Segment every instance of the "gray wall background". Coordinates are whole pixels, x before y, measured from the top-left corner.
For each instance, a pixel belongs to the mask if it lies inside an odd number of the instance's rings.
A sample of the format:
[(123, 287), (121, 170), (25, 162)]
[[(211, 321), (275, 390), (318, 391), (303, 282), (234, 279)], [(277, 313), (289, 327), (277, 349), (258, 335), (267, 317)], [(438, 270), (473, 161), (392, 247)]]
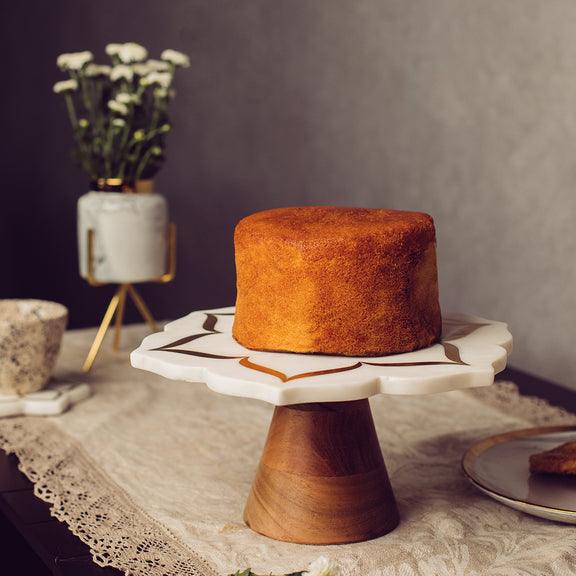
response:
[(430, 212), (436, 219), (443, 307), (509, 321), (516, 339), (513, 365), (576, 388), (575, 340), (576, 178), (576, 3), (570, 0), (237, 0), (106, 1), (70, 0), (47, 2), (3, 3), (0, 9), (0, 36), (11, 54), (4, 77), (2, 122), (8, 133), (0, 159), (2, 207), (0, 211), (0, 296), (35, 296), (59, 300), (70, 306), (72, 326), (92, 325), (98, 322), (111, 289), (90, 289), (76, 276), (75, 201), (87, 189), (85, 178), (68, 160), (71, 139), (62, 102), (50, 92), (52, 83), (59, 78), (54, 62), (58, 53), (90, 48), (102, 59), (106, 42), (134, 40), (146, 44), (154, 55), (167, 46), (188, 52), (193, 67), (179, 75), (168, 161), (157, 186), (168, 197), (179, 232), (179, 277), (171, 286), (144, 286), (145, 295), (158, 317), (174, 317), (199, 307), (226, 305), (235, 299), (232, 235), (234, 223), (249, 212), (274, 206), (318, 203), (414, 209)]

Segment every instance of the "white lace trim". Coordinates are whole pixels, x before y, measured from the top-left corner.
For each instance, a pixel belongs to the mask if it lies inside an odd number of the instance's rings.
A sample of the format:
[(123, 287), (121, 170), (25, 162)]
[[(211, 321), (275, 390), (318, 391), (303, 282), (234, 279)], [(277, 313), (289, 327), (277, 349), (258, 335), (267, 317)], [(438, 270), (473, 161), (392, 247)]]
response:
[(207, 562), (185, 546), (174, 534), (147, 514), (129, 498), (127, 494), (96, 466), (80, 446), (47, 421), (39, 418), (17, 418), (0, 422), (0, 446), (7, 452), (17, 454), (21, 471), (34, 483), (34, 494), (51, 505), (51, 514), (68, 525), (71, 531), (90, 548), (95, 563), (103, 567), (109, 566), (119, 569), (129, 576), (149, 576), (156, 573), (165, 576), (218, 576)]
[(535, 426), (558, 425), (567, 425), (576, 423), (576, 415), (560, 407), (554, 406), (543, 399), (538, 397), (519, 394), (517, 385), (512, 382), (499, 381), (495, 385), (488, 387), (471, 389), (465, 392), (471, 395), (476, 399), (506, 414), (510, 414), (528, 421)]
[[(93, 462), (84, 449), (47, 420), (36, 418), (16, 418), (0, 422), (0, 447), (18, 457), (20, 470), (34, 483), (34, 491), (37, 496), (50, 504), (52, 515), (67, 524), (72, 532), (89, 546), (95, 562), (102, 567), (112, 566), (131, 576), (148, 576), (155, 574), (166, 576), (218, 576), (210, 564), (182, 543), (176, 535), (145, 512)], [(576, 416), (539, 398), (519, 396), (516, 385), (510, 382), (500, 382), (497, 386), (467, 391), (477, 399), (508, 414), (514, 414), (536, 425), (574, 423)]]

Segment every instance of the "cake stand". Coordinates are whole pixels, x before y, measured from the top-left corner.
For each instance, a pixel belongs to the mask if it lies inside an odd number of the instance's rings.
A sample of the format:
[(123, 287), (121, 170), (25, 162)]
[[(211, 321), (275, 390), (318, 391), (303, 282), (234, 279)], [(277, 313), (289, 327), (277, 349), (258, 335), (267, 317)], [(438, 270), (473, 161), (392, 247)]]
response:
[(443, 317), (443, 335), (440, 343), (415, 352), (381, 357), (353, 357), (264, 352), (244, 348), (231, 337), (234, 307), (194, 312), (165, 326), (164, 332), (149, 335), (131, 355), (132, 366), (173, 379), (204, 383), (214, 391), (224, 394), (263, 400), (276, 406), (261, 459), (245, 510), (244, 518), (248, 526), (257, 532), (278, 540), (308, 544), (338, 544), (362, 541), (386, 534), (397, 526), (399, 517), (371, 414), (368, 398), (376, 394), (414, 395), (491, 385), (496, 373), (504, 369), (512, 344), (512, 337), (504, 323), (462, 314), (448, 314)]

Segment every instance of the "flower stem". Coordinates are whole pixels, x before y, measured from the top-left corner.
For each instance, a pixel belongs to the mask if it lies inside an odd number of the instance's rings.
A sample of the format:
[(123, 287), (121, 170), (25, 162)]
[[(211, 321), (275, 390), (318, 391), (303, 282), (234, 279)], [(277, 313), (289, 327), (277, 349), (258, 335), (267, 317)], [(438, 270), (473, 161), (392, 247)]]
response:
[(94, 173), (90, 160), (90, 154), (82, 140), (82, 137), (78, 123), (78, 120), (72, 97), (70, 93), (64, 94), (66, 106), (73, 131), (74, 138), (78, 148), (80, 163), (85, 171), (93, 177)]
[(70, 93), (65, 93), (65, 100), (68, 113), (72, 127), (76, 131), (78, 126), (78, 122), (76, 113), (72, 99)]
[(145, 153), (139, 163), (135, 172), (134, 178), (134, 182), (140, 179), (140, 178), (150, 159), (152, 155), (152, 151), (153, 147), (150, 147)]

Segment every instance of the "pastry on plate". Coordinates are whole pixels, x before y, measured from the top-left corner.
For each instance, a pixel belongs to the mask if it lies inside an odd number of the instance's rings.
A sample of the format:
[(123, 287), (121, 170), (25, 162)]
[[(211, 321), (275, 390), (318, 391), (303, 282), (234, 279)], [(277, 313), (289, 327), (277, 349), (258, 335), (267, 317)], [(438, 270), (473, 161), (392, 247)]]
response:
[(554, 474), (565, 475), (576, 475), (576, 441), (567, 442), (550, 450), (537, 453), (530, 456), (530, 471), (534, 473)]

